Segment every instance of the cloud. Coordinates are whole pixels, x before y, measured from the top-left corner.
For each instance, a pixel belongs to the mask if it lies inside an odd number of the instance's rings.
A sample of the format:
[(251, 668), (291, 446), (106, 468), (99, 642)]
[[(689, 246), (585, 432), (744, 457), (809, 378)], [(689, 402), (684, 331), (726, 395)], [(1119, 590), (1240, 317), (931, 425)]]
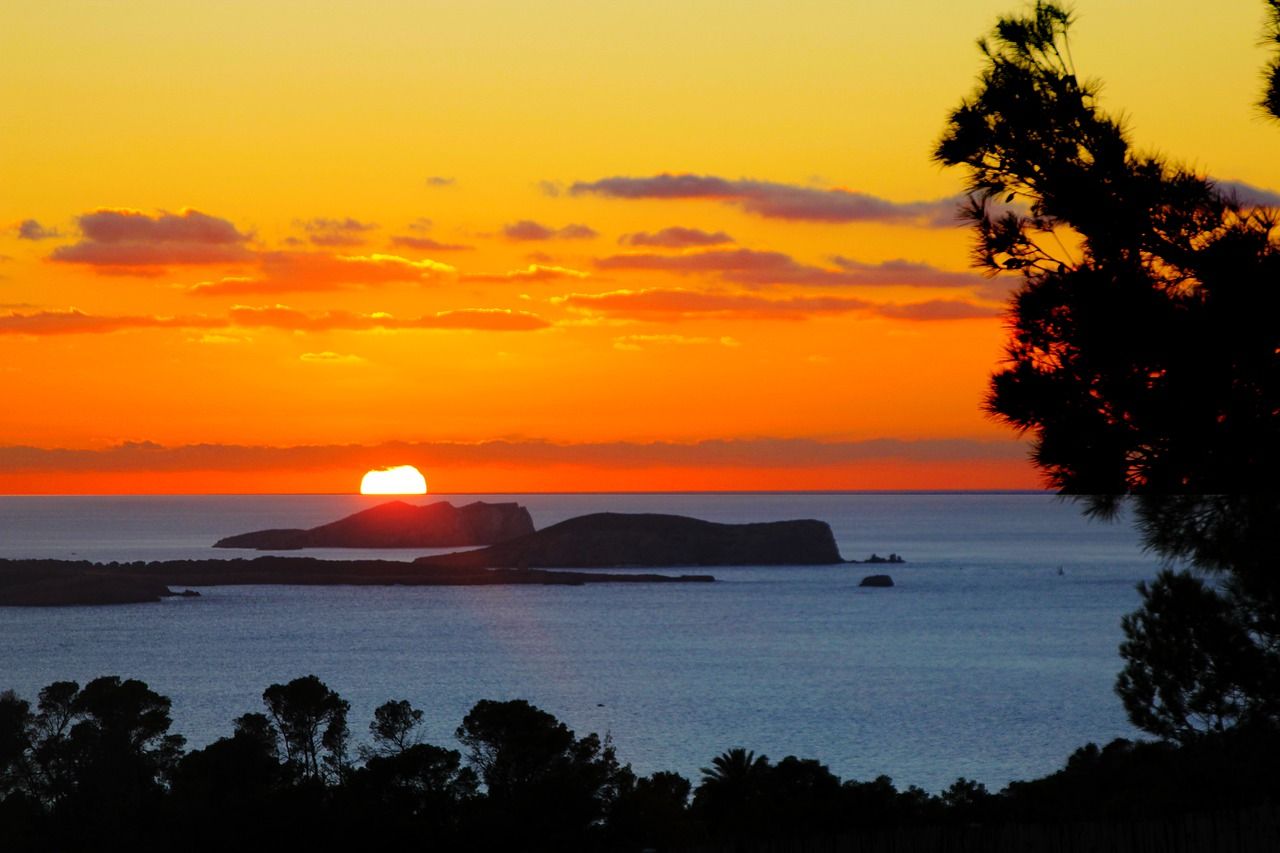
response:
[(625, 234), (619, 239), (619, 243), (625, 245), (679, 249), (726, 244), (735, 242), (729, 235), (722, 231), (708, 232), (697, 229), (676, 226), (665, 228), (655, 233), (641, 232)]
[(376, 224), (362, 222), (349, 217), (344, 219), (314, 218), (307, 220), (295, 220), (297, 224), (308, 234), (308, 239), (312, 244), (325, 247), (344, 247), (361, 245), (366, 242), (365, 234), (377, 228)]
[(390, 240), (393, 246), (426, 251), (469, 251), (475, 248), (469, 245), (442, 243), (430, 238), (407, 235), (393, 235)]
[(502, 233), (507, 239), (517, 241), (540, 241), (556, 239), (565, 240), (572, 240), (593, 239), (599, 235), (596, 231), (583, 224), (570, 224), (560, 228), (555, 228), (530, 220), (523, 220), (503, 226)]
[(45, 336), (71, 334), (100, 334), (133, 329), (170, 328), (214, 328), (227, 325), (225, 320), (202, 316), (174, 317), (152, 316), (99, 316), (87, 314), (75, 308), (57, 310), (26, 313), (12, 312), (0, 315), (0, 335), (16, 335)]
[(842, 313), (869, 309), (873, 304), (862, 299), (843, 297), (800, 297), (773, 299), (752, 294), (710, 293), (675, 288), (667, 289), (652, 288), (636, 290), (619, 290), (594, 294), (575, 293), (553, 298), (552, 302), (570, 309), (644, 320), (673, 320), (695, 318), (750, 319), (785, 319), (798, 320), (813, 315)]
[(324, 351), (320, 352), (309, 352), (303, 353), (298, 357), (301, 361), (314, 364), (337, 365), (357, 365), (366, 363), (365, 359), (359, 356), (348, 354), (341, 354), (331, 351)]
[(453, 187), (456, 183), (456, 179), (452, 177), (440, 176), (430, 176), (425, 179), (425, 184), (429, 187), (437, 188), (446, 187)]
[(164, 446), (151, 442), (128, 442), (101, 450), (0, 446), (0, 469), (9, 472), (119, 472), (305, 470), (340, 468), (359, 470), (384, 465), (387, 459), (403, 459), (424, 469), (481, 466), (523, 467), (557, 465), (592, 466), (638, 469), (659, 467), (736, 468), (810, 468), (892, 460), (917, 463), (1026, 461), (1026, 444), (1017, 440), (983, 441), (959, 438), (911, 440), (885, 438), (856, 441), (826, 441), (804, 438), (738, 438), (685, 442), (605, 442), (574, 444), (537, 440), (462, 442), (389, 442), (373, 445), (266, 446), (211, 444)]
[(613, 318), (647, 321), (674, 321), (686, 319), (749, 319), (802, 320), (812, 317), (856, 312), (893, 319), (919, 321), (940, 321), (997, 317), (1002, 309), (964, 300), (935, 300), (916, 303), (876, 303), (854, 297), (812, 297), (770, 298), (751, 293), (713, 293), (674, 288), (668, 289), (653, 288), (636, 290), (619, 290), (594, 294), (574, 293), (552, 298), (551, 302), (577, 312), (606, 315)]
[(332, 255), (324, 253), (289, 252), (267, 252), (258, 254), (260, 274), (245, 276), (231, 276), (195, 284), (189, 290), (192, 294), (207, 296), (333, 291), (360, 285), (376, 285), (397, 282), (422, 282), (455, 272), (452, 266), (428, 259), (416, 261), (393, 255), (375, 253), (368, 255)]
[(987, 319), (1001, 315), (1005, 309), (997, 307), (961, 300), (929, 300), (916, 303), (883, 305), (877, 307), (876, 313), (887, 318), (920, 321), (939, 321), (977, 319)]
[(190, 265), (223, 264), (248, 260), (253, 256), (245, 244), (249, 238), (227, 220), (186, 209), (176, 214), (162, 212), (153, 216), (138, 211), (119, 209), (101, 209), (76, 218), (83, 238), (74, 244), (55, 248), (49, 259), (60, 262), (81, 263), (100, 268), (139, 268)]
[(1247, 207), (1280, 207), (1280, 194), (1270, 190), (1253, 186), (1242, 181), (1219, 180), (1211, 181), (1220, 192), (1233, 197), (1240, 204)]
[(461, 276), (461, 280), (467, 282), (502, 283), (519, 282), (523, 283), (534, 282), (555, 281), (567, 279), (583, 279), (588, 277), (587, 273), (565, 267), (536, 264), (530, 264), (525, 270), (517, 270), (500, 274), (468, 274)]
[[(224, 318), (204, 315), (184, 316), (111, 316), (91, 315), (74, 308), (26, 313), (12, 312), (0, 314), (0, 335), (50, 336), (72, 334), (102, 334), (135, 329), (196, 329), (269, 328), (294, 332), (402, 330), (532, 331), (550, 327), (550, 323), (536, 314), (506, 309), (457, 309), (411, 318), (398, 318), (383, 312), (363, 313), (340, 311), (308, 313), (282, 305), (255, 307), (237, 305)], [(214, 333), (197, 339), (202, 343), (229, 343), (240, 339)]]
[(680, 346), (717, 345), (734, 348), (742, 344), (730, 336), (722, 336), (718, 338), (709, 337), (686, 336), (675, 334), (660, 334), (654, 335), (636, 334), (616, 337), (612, 341), (615, 349), (626, 351), (639, 351), (650, 345), (675, 345)]
[(398, 318), (382, 312), (364, 314), (344, 311), (309, 313), (282, 305), (256, 307), (235, 305), (230, 311), (230, 321), (237, 326), (253, 328), (271, 328), (292, 331), (320, 332), (335, 331), (410, 330), (532, 331), (549, 327), (550, 323), (533, 313), (503, 309), (458, 309), (412, 318)]
[(34, 241), (56, 238), (62, 235), (55, 229), (42, 226), (36, 219), (25, 219), (15, 227), (18, 239)]
[(595, 265), (600, 269), (662, 271), (680, 274), (716, 274), (725, 280), (745, 285), (800, 284), (823, 286), (879, 286), (890, 285), (920, 287), (980, 287), (984, 281), (980, 276), (942, 270), (927, 264), (896, 259), (873, 265), (841, 257), (834, 258), (835, 269), (801, 264), (785, 253), (740, 248), (736, 249), (718, 249), (675, 255), (647, 253), (629, 253), (596, 259)]
[(841, 188), (817, 188), (749, 179), (732, 180), (706, 175), (663, 173), (648, 177), (616, 176), (589, 182), (575, 182), (568, 191), (573, 195), (593, 194), (622, 199), (708, 199), (734, 205), (749, 213), (767, 218), (828, 223), (881, 222), (946, 228), (957, 223), (957, 198), (901, 203)]

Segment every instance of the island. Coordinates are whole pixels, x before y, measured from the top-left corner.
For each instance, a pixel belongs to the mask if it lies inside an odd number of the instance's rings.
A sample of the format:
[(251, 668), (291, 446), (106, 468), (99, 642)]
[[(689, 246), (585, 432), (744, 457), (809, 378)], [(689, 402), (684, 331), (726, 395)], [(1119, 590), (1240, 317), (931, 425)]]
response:
[(866, 576), (862, 579), (859, 585), (860, 587), (887, 588), (894, 586), (894, 582), (890, 575), (880, 574)]
[(594, 513), (570, 519), (532, 533), (487, 548), (417, 558), (416, 565), (458, 569), (609, 568), (626, 567), (820, 565), (844, 563), (828, 523), (812, 519), (740, 524), (717, 523), (683, 516), (659, 514)]
[(219, 559), (116, 563), (42, 559), (22, 560), (0, 560), (0, 606), (43, 606), (156, 602), (166, 597), (194, 595), (190, 590), (175, 592), (172, 586), (273, 585), (384, 585), (429, 586), (532, 585), (578, 586), (593, 583), (702, 583), (716, 580), (710, 575), (668, 575), (648, 573), (598, 573), (563, 571), (496, 570), (434, 567), (407, 562), (380, 560), (328, 560), (306, 557), (264, 556), (250, 559)]
[(434, 548), (490, 545), (531, 533), (535, 530), (528, 510), (517, 503), (496, 503), (474, 502), (456, 508), (446, 500), (423, 505), (414, 505), (401, 501), (390, 501), (330, 523), (309, 529), (269, 529), (240, 534), (220, 539), (212, 547), (263, 550), (296, 550), (306, 548)]

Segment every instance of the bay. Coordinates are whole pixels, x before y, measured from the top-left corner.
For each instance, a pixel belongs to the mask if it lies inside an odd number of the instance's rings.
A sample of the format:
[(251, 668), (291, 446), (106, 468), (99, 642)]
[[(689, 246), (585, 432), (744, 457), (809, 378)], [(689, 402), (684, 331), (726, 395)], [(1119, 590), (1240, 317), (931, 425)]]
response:
[[(1043, 494), (724, 494), (434, 495), (431, 500), (517, 500), (529, 508), (538, 527), (591, 511), (670, 512), (733, 522), (815, 517), (830, 522), (845, 558), (902, 553), (903, 566), (716, 567), (717, 584), (559, 587), (221, 587), (202, 589), (202, 597), (139, 605), (46, 609), (0, 608), (0, 685), (30, 698), (49, 681), (112, 674), (140, 678), (173, 700), (174, 728), (197, 747), (229, 733), (234, 716), (261, 709), (261, 691), (270, 684), (313, 672), (352, 702), (352, 732), (360, 739), (375, 706), (390, 698), (407, 698), (426, 711), (426, 739), (456, 749), (452, 731), (477, 699), (525, 698), (580, 732), (610, 735), (621, 757), (641, 773), (670, 768), (694, 779), (715, 754), (738, 745), (778, 759), (789, 754), (818, 758), (847, 779), (883, 775), (936, 792), (961, 775), (995, 787), (1052, 771), (1084, 742), (1136, 736), (1113, 692), (1121, 616), (1138, 605), (1135, 585), (1158, 569), (1127, 523), (1087, 522), (1073, 505)], [(0, 497), (0, 556), (123, 560), (254, 556), (209, 548), (221, 536), (258, 528), (313, 526), (385, 500), (348, 496)], [(311, 556), (410, 559), (425, 551), (305, 551)], [(895, 578), (893, 589), (859, 588), (863, 575), (886, 571)]]

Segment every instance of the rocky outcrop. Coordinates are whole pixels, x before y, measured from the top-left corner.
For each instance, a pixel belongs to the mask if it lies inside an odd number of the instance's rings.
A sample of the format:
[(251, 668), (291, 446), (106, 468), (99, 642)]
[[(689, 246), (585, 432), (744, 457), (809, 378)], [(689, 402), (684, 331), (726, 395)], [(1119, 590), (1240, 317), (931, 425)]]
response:
[(893, 579), (888, 575), (879, 574), (877, 575), (870, 575), (863, 578), (859, 585), (861, 587), (887, 588), (895, 585)]
[(418, 558), (416, 564), (452, 568), (585, 568), (689, 566), (814, 565), (842, 563), (830, 526), (815, 519), (742, 524), (722, 524), (676, 515), (599, 513), (577, 517), (507, 542), (478, 550)]
[(43, 560), (0, 560), (0, 605), (37, 606), (129, 603), (155, 601), (163, 597), (199, 595), (193, 591), (173, 592), (168, 586), (273, 585), (403, 585), (410, 586), (551, 585), (576, 586), (591, 583), (662, 583), (713, 582), (711, 575), (677, 575), (439, 568), (386, 560), (327, 560), (305, 557), (264, 556), (251, 559), (221, 559), (98, 564), (81, 561)]
[(532, 533), (534, 529), (528, 510), (516, 503), (492, 503), (476, 502), (459, 507), (443, 501), (419, 506), (399, 501), (391, 501), (354, 514), (334, 522), (310, 529), (284, 529), (264, 530), (236, 535), (219, 540), (213, 547), (264, 550), (293, 550), (305, 548), (429, 548), (489, 545)]

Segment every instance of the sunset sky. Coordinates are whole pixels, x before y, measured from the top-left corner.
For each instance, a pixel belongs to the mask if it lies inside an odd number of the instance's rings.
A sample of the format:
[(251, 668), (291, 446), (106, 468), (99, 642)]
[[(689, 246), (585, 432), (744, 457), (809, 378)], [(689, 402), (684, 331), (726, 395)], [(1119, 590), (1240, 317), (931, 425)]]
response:
[[(981, 61), (974, 41), (1017, 2), (560, 2), (58, 2), (6, 7), (0, 43), (0, 492), (353, 492), (367, 467), (408, 463), (424, 470), (432, 491), (1034, 488), (1040, 483), (1019, 440), (980, 409), (1004, 337), (1000, 311), (1011, 280), (987, 280), (968, 269), (969, 236), (952, 215), (964, 176), (929, 161), (949, 110), (971, 91)], [(1082, 74), (1105, 81), (1103, 106), (1123, 115), (1138, 146), (1262, 191), (1280, 190), (1280, 130), (1253, 106), (1260, 93), (1262, 2), (1077, 2), (1072, 52)]]

